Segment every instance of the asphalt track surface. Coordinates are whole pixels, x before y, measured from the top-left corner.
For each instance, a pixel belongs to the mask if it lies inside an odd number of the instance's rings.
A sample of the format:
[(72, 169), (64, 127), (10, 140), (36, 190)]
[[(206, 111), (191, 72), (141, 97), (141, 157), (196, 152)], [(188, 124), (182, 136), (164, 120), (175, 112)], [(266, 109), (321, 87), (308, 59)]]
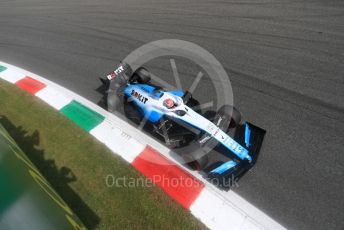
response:
[[(252, 171), (243, 177), (235, 191), (286, 227), (293, 229), (344, 229), (344, 69), (344, 1), (299, 0), (210, 1), (198, 0), (169, 1), (137, 0), (115, 1), (83, 1), (79, 0), (59, 1), (25, 0), (10, 1), (0, 0), (0, 56), (2, 60), (29, 70), (52, 80), (95, 102), (102, 96), (95, 90), (99, 86), (98, 77), (110, 71), (112, 67), (137, 47), (154, 40), (170, 38), (181, 39), (196, 43), (209, 51), (222, 63), (229, 75), (233, 86), (235, 103), (247, 119), (267, 130), (264, 146), (257, 164)], [(201, 93), (199, 99), (206, 99), (206, 95)]]

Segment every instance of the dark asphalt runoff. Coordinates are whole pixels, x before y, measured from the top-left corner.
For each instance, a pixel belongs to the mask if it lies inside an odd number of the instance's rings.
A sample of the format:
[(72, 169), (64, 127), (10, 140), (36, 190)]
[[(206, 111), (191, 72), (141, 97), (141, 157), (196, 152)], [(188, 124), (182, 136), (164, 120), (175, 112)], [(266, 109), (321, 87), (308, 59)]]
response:
[[(147, 1), (131, 0), (63, 0), (59, 1), (47, 0), (0, 0), (0, 59), (31, 71), (54, 81), (95, 102), (102, 96), (95, 90), (99, 85), (98, 77), (110, 71), (116, 64), (133, 50), (148, 42), (160, 39), (180, 39), (196, 43), (209, 51), (222, 63), (229, 75), (233, 87), (235, 104), (248, 120), (266, 129), (267, 133), (261, 155), (255, 167), (243, 177), (235, 191), (286, 227), (293, 229), (344, 229), (344, 40), (344, 2), (340, 0), (245, 0), (225, 1), (185, 0)], [(206, 99), (208, 93), (200, 93), (200, 99)]]

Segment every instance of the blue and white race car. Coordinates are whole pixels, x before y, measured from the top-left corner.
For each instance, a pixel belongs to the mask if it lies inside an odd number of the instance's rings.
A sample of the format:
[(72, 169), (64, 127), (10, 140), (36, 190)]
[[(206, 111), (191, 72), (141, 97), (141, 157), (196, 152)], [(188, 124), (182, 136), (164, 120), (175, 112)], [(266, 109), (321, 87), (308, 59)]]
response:
[[(100, 79), (106, 87), (106, 102), (108, 110), (112, 112), (124, 112), (127, 117), (136, 124), (147, 121), (146, 130), (148, 130), (155, 136), (165, 142), (167, 146), (175, 149), (175, 152), (179, 153), (187, 165), (196, 170), (200, 170), (206, 173), (208, 179), (212, 179), (216, 178), (216, 184), (227, 189), (230, 186), (233, 179), (240, 177), (254, 165), (261, 147), (266, 130), (259, 128), (248, 122), (240, 123), (241, 117), (240, 113), (233, 107), (229, 105), (222, 106), (212, 118), (207, 118), (193, 109), (198, 103), (189, 92), (185, 92), (178, 90), (167, 91), (162, 88), (151, 83), (149, 71), (142, 67), (138, 68), (133, 74), (131, 68), (128, 64), (120, 64), (118, 68), (105, 78)], [(213, 149), (217, 149), (221, 156), (219, 157), (214, 156)]]

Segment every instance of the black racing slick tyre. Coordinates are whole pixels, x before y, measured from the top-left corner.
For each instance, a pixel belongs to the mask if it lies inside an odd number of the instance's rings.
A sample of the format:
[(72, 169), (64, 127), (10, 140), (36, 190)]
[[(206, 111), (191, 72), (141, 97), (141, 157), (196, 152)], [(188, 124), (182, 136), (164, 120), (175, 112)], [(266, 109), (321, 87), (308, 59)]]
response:
[[(199, 171), (204, 169), (205, 167), (208, 163), (208, 156), (206, 155), (203, 156), (192, 160), (190, 157), (188, 160), (187, 165), (193, 170)], [(186, 160), (185, 157), (184, 159)]]
[(141, 123), (142, 119), (142, 117), (140, 113), (137, 109), (132, 103), (125, 100), (124, 103), (124, 111), (126, 118), (127, 118), (132, 121), (135, 125), (139, 125)]
[(241, 113), (234, 107), (232, 108), (231, 121), (229, 127), (229, 128), (233, 128), (240, 124), (241, 120)]
[(234, 128), (238, 125), (240, 124), (241, 118), (241, 113), (234, 107), (227, 105), (223, 105), (218, 111), (213, 122), (224, 131), (226, 132), (229, 129)]
[(199, 113), (201, 112), (199, 107), (200, 105), (199, 101), (197, 101), (194, 97), (193, 99), (192, 94), (187, 91), (183, 97), (184, 102), (188, 107), (192, 108), (195, 112)]
[(180, 154), (184, 161), (191, 169), (199, 171), (204, 169), (207, 166), (208, 162), (208, 158), (207, 154), (201, 147), (198, 142), (194, 142), (189, 145), (176, 151), (182, 153)]
[(132, 77), (132, 81), (137, 81), (138, 83), (145, 84), (149, 82), (150, 82), (151, 78), (150, 76), (150, 72), (145, 68), (143, 67), (141, 67), (137, 69), (134, 73)]

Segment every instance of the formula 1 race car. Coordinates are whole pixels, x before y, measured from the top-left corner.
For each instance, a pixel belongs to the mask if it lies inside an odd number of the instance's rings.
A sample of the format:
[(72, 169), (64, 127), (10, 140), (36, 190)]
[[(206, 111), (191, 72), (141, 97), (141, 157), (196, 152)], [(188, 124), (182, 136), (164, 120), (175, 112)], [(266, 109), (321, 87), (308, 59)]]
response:
[(146, 69), (140, 66), (133, 74), (131, 67), (127, 64), (121, 63), (118, 68), (106, 77), (100, 79), (106, 88), (105, 100), (107, 105), (107, 109), (111, 112), (124, 112), (125, 116), (134, 123), (139, 124), (144, 120), (146, 121), (145, 129), (179, 154), (188, 166), (195, 170), (199, 170), (205, 173), (205, 177), (211, 181), (216, 180), (216, 184), (224, 188), (230, 187), (232, 180), (240, 177), (254, 165), (257, 159), (263, 140), (265, 134), (264, 130), (248, 122), (241, 123), (241, 115), (236, 108), (229, 105), (223, 105), (212, 117), (207, 117), (195, 109), (199, 103), (190, 93), (179, 90), (166, 91), (161, 87), (151, 83), (150, 72)]

